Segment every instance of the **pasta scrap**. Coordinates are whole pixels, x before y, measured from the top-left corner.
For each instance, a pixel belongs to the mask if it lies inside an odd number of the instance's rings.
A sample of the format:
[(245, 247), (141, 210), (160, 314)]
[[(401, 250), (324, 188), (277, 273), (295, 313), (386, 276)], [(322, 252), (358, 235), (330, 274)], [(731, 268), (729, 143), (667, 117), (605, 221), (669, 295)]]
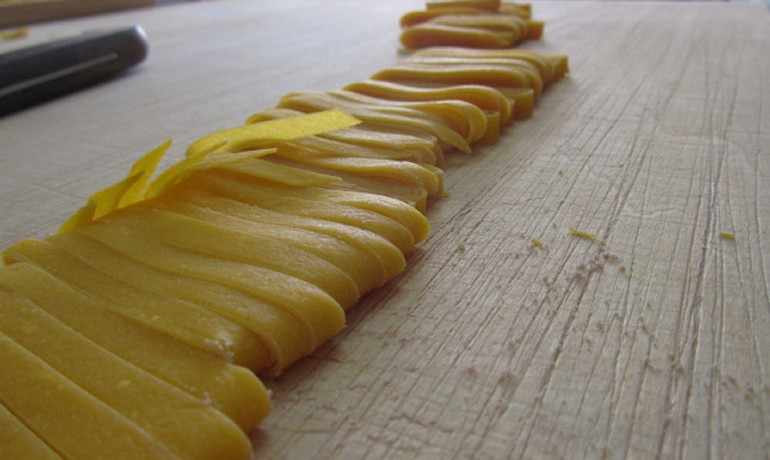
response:
[(599, 235), (579, 230), (574, 227), (570, 227), (569, 230), (571, 235), (581, 238), (589, 240), (595, 240), (599, 237), (597, 236)]

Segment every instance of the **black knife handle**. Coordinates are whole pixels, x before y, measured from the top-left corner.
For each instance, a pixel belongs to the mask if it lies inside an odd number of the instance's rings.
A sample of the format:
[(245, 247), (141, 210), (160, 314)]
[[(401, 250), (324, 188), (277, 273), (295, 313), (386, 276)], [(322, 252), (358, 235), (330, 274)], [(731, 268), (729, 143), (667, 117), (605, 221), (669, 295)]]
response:
[(0, 55), (0, 116), (10, 113), (105, 80), (143, 61), (148, 53), (147, 39), (143, 30), (139, 25), (133, 27), (103, 32), (92, 32), (6, 53)]

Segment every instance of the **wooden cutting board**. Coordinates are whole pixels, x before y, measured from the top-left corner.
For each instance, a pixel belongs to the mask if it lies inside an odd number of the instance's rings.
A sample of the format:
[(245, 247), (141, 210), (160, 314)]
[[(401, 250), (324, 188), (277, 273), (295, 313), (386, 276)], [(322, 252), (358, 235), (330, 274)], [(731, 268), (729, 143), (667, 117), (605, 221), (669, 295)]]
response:
[[(350, 313), (347, 330), (282, 376), (267, 382), (274, 395), (274, 412), (252, 437), (257, 458), (323, 458), (688, 457), (761, 458), (770, 451), (770, 96), (770, 15), (765, 5), (745, 3), (637, 3), (550, 2), (534, 4), (535, 17), (546, 21), (544, 39), (525, 46), (545, 53), (568, 53), (573, 68), (569, 78), (547, 90), (532, 119), (515, 124), (496, 145), (451, 156), (445, 182), (451, 195), (429, 207), (432, 234), (411, 257), (405, 274), (367, 297)], [(28, 43), (95, 27), (141, 23), (152, 43), (149, 61), (116, 81), (0, 120), (0, 245), (51, 232), (94, 191), (122, 177), (134, 158), (172, 136), (177, 159), (189, 142), (209, 132), (238, 125), (251, 113), (274, 105), (282, 95), (301, 89), (336, 89), (398, 61), (399, 15), (422, 6), (422, 1), (259, 1), (198, 3), (32, 27)], [(597, 235), (594, 241), (571, 233), (570, 228)]]

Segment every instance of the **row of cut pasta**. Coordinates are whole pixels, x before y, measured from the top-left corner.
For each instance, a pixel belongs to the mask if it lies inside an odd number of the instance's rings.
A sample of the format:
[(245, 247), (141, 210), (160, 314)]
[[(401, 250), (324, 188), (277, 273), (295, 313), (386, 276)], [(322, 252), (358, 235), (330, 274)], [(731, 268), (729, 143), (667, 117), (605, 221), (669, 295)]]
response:
[(495, 142), (512, 120), (528, 117), (542, 91), (568, 73), (566, 56), (544, 56), (524, 50), (474, 50), (430, 47), (369, 78), (335, 91), (289, 93), (275, 107), (252, 115), (244, 126), (202, 137), (188, 148), (187, 157), (152, 180), (167, 143), (138, 160), (124, 180), (99, 192), (52, 237), (17, 242), (2, 253), (6, 266), (0, 268), (0, 360), (7, 365), (0, 383), (0, 424), (12, 440), (0, 447), (3, 458), (138, 458), (249, 458), (248, 432), (269, 413), (269, 394), (256, 375), (276, 375), (343, 329), (346, 311), (364, 295), (404, 271), (406, 257), (428, 234), (429, 225), (424, 213), (431, 200), (442, 197), (444, 157), (452, 151), (470, 153), (476, 144)]

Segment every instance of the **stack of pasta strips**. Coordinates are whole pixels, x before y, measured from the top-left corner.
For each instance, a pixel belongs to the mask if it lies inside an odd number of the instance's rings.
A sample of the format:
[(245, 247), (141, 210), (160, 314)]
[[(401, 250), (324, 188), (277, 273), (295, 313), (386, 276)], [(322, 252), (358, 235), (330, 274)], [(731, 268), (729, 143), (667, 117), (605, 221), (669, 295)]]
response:
[[(269, 394), (257, 376), (275, 376), (343, 329), (346, 309), (405, 269), (405, 258), (428, 233), (427, 206), (443, 195), (444, 155), (456, 151), (470, 153), (476, 144), (495, 142), (512, 120), (529, 117), (542, 90), (568, 73), (566, 56), (543, 56), (527, 50), (470, 48), (461, 40), (452, 47), (427, 47), (367, 79), (334, 91), (293, 93), (281, 98), (276, 107), (252, 115), (244, 126), (206, 136), (189, 147), (186, 158), (153, 179), (155, 168), (168, 147), (168, 142), (139, 159), (124, 180), (98, 192), (53, 237), (23, 240), (4, 250), (0, 279), (0, 360), (4, 367), (0, 387), (0, 458), (250, 458), (251, 448), (247, 433), (269, 413)], [(429, 8), (430, 22), (417, 42), (430, 43), (431, 28), (460, 27), (492, 13), (475, 7), (494, 5), (507, 22), (509, 10), (528, 11), (526, 6), (484, 2), (445, 2)], [(404, 34), (414, 34), (418, 25), (410, 25)]]

